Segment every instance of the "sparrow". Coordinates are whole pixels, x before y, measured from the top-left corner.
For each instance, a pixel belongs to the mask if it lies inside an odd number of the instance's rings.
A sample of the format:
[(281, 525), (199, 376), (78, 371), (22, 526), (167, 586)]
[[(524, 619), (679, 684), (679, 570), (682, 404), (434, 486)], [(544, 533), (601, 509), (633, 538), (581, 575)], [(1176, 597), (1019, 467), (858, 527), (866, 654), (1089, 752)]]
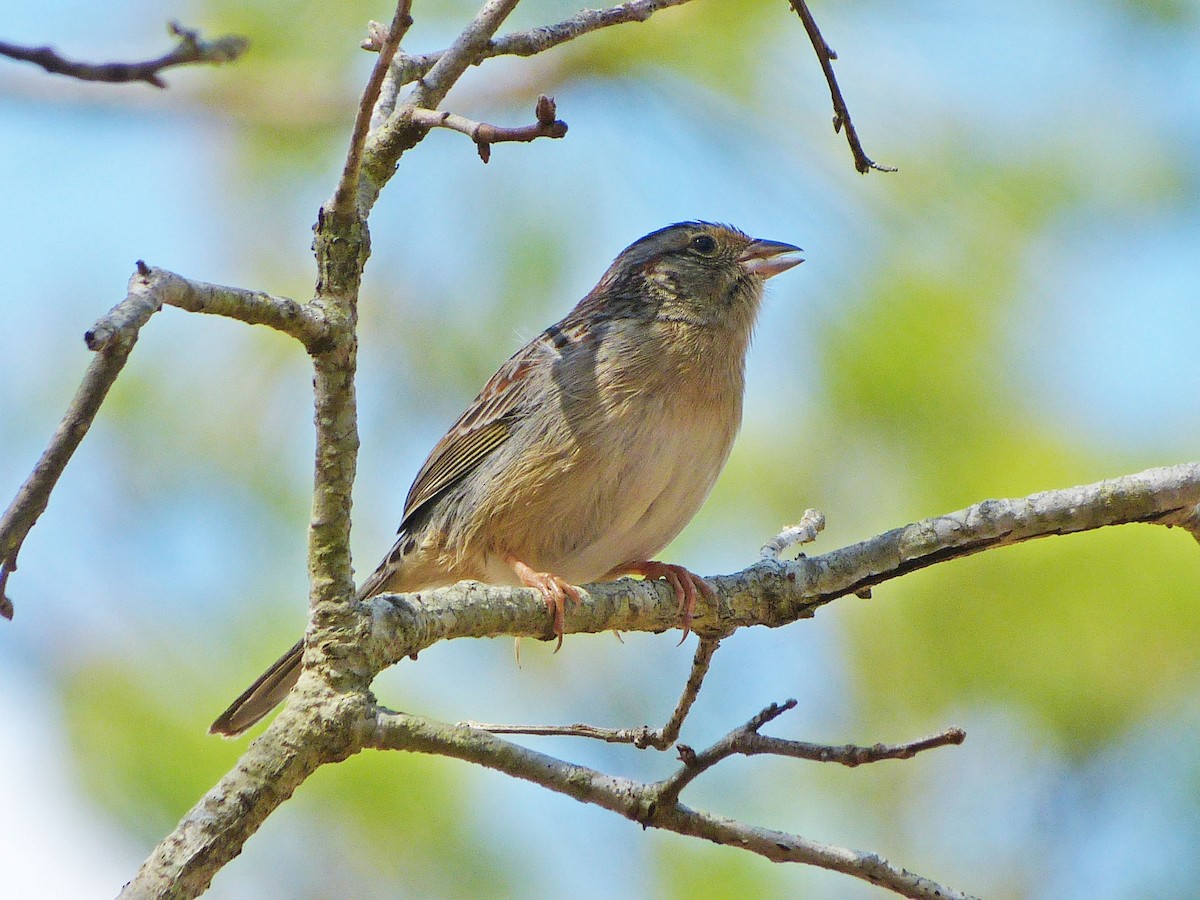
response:
[[(745, 359), (766, 280), (801, 263), (800, 248), (787, 243), (752, 238), (731, 226), (694, 221), (669, 225), (634, 242), (618, 255), (595, 287), (562, 319), (525, 345), (498, 370), (428, 456), (409, 491), (397, 540), (381, 564), (357, 591), (361, 601), (377, 594), (412, 592), (468, 580), (533, 587), (543, 595), (561, 646), (567, 601), (580, 602), (579, 584), (611, 580), (630, 574), (666, 579), (677, 595), (686, 637), (698, 593), (712, 597), (712, 587), (684, 567), (652, 560), (696, 514), (726, 462), (741, 422)], [(300, 677), (303, 638), (258, 678), (212, 725), (209, 732), (233, 736), (249, 728), (282, 701)]]

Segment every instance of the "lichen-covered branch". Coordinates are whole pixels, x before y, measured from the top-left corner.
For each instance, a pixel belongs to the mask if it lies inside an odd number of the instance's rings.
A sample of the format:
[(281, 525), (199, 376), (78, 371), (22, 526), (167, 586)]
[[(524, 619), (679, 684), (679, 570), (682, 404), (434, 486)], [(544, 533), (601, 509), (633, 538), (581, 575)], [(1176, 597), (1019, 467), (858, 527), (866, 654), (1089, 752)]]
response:
[[(778, 627), (813, 615), (822, 605), (924, 567), (990, 549), (1037, 538), (1081, 532), (1111, 525), (1142, 523), (1187, 527), (1200, 501), (1200, 462), (1155, 469), (1101, 482), (1005, 500), (987, 500), (967, 508), (898, 528), (854, 545), (789, 562), (763, 560), (736, 574), (706, 578), (717, 591), (717, 603), (698, 603), (691, 628), (702, 636), (725, 636), (737, 628), (753, 625)], [(536, 591), (467, 582), (414, 596), (380, 594), (365, 603), (373, 621), (375, 663), (386, 666), (448, 638), (506, 635), (552, 639), (544, 602)], [(680, 626), (675, 595), (666, 582), (622, 580), (585, 587), (583, 604), (572, 608), (566, 618), (566, 633), (596, 633), (609, 630), (659, 632)]]
[(235, 767), (210, 789), (151, 853), (119, 895), (124, 900), (161, 900), (197, 897), (206, 890), (215, 874), (241, 851), (244, 844), (270, 814), (287, 799), (319, 766), (344, 759), (361, 749), (355, 737), (363, 732), (360, 724), (368, 713), (362, 702), (346, 696), (335, 697), (315, 679), (305, 678), (297, 688), (298, 696), (315, 698), (312, 704), (293, 702), (279, 715), (265, 734), (250, 745)]
[(760, 559), (778, 561), (785, 550), (797, 545), (814, 542), (826, 525), (823, 513), (815, 509), (806, 509), (798, 523), (783, 528), (781, 532), (765, 543), (759, 550)]
[(234, 61), (248, 50), (250, 44), (246, 38), (232, 35), (210, 40), (203, 40), (197, 31), (186, 28), (175, 21), (169, 24), (170, 33), (179, 38), (178, 44), (169, 52), (154, 59), (138, 62), (90, 63), (66, 59), (49, 46), (31, 48), (0, 41), (0, 55), (38, 65), (50, 73), (59, 74), (86, 81), (116, 83), (144, 82), (161, 89), (168, 87), (159, 74), (167, 68), (196, 64), (219, 64)]

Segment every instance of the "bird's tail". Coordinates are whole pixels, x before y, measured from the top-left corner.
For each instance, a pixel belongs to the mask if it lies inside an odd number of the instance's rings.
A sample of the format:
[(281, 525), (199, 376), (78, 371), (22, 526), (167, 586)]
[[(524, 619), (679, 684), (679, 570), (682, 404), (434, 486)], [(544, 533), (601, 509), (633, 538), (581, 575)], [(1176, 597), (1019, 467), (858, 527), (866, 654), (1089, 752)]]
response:
[(299, 678), (304, 645), (302, 638), (254, 681), (210, 726), (209, 732), (230, 737), (236, 736), (252, 726), (267, 714), (286, 697)]
[[(300, 675), (304, 644), (302, 638), (254, 681), (210, 726), (209, 733), (232, 737), (238, 735), (259, 721), (284, 699), (295, 685)], [(357, 599), (361, 601), (396, 584), (399, 577), (402, 554), (397, 550), (406, 539), (405, 533), (401, 533), (399, 540), (377, 570), (362, 584), (357, 593)]]

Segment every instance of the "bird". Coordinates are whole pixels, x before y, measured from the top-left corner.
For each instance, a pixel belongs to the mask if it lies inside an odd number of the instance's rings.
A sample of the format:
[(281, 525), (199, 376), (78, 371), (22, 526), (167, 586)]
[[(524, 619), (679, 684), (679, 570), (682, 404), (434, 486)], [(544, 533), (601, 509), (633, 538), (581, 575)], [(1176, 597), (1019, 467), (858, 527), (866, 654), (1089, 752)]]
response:
[[(468, 580), (531, 587), (541, 592), (561, 647), (567, 603), (581, 602), (578, 586), (631, 574), (668, 581), (677, 596), (686, 638), (698, 594), (712, 598), (712, 586), (684, 567), (652, 559), (689, 523), (708, 495), (731, 451), (742, 417), (745, 361), (766, 280), (803, 262), (800, 248), (788, 243), (753, 238), (732, 226), (689, 220), (664, 227), (636, 240), (618, 255), (595, 286), (563, 319), (543, 331), (505, 362), (431, 451), (409, 490), (397, 539), (382, 562), (357, 590), (359, 601), (381, 593), (412, 592)], [(283, 700), (299, 678), (304, 645), (302, 638), (217, 717), (209, 732), (232, 737), (250, 728)]]

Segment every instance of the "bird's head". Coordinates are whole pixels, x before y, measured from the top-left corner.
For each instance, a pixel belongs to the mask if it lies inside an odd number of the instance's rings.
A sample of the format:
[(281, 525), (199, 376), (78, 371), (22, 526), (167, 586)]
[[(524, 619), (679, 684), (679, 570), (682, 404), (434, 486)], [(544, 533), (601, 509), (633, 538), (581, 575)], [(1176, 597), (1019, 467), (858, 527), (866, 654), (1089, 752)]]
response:
[(787, 243), (752, 238), (731, 226), (696, 221), (672, 224), (641, 238), (619, 254), (587, 300), (593, 301), (593, 310), (605, 317), (654, 319), (700, 325), (732, 325), (750, 330), (760, 301), (765, 280), (801, 263), (800, 248)]

